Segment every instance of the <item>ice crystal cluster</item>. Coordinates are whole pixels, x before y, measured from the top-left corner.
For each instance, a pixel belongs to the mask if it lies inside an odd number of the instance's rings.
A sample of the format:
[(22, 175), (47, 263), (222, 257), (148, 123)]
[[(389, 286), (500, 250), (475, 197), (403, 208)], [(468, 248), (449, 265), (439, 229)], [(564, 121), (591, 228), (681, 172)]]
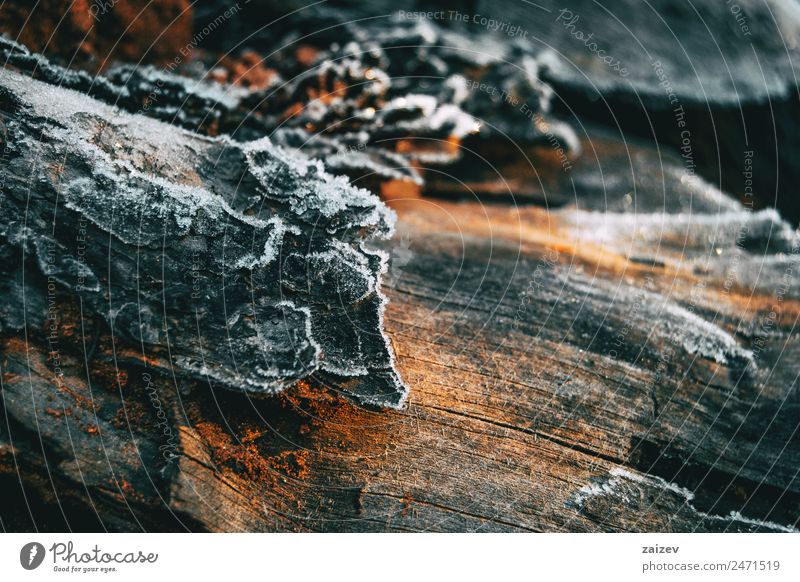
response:
[[(43, 79), (82, 91), (129, 111), (154, 117), (206, 134), (226, 133), (236, 140), (248, 140), (267, 135), (279, 142), (321, 158), (329, 171), (355, 178), (374, 177), (381, 181), (400, 179), (422, 183), (417, 166), (445, 166), (458, 160), (462, 153), (455, 145), (466, 139), (506, 139), (522, 145), (560, 145), (570, 156), (578, 153), (579, 143), (571, 127), (548, 117), (554, 90), (540, 79), (541, 64), (529, 47), (517, 42), (502, 42), (488, 34), (474, 35), (448, 30), (426, 21), (393, 20), (389, 22), (354, 21), (330, 28), (324, 6), (290, 17), (284, 25), (302, 34), (302, 44), (291, 36), (261, 35), (251, 40), (266, 43), (263, 50), (269, 55), (262, 63), (274, 72), (267, 87), (251, 91), (241, 87), (186, 77), (164, 68), (121, 64), (94, 78), (85, 73), (64, 70), (10, 40), (0, 38), (0, 58)], [(313, 50), (310, 57), (299, 58), (299, 47)]]
[[(383, 331), (384, 298), (379, 290), (386, 257), (365, 247), (367, 240), (391, 236), (395, 215), (372, 194), (351, 185), (347, 178), (329, 174), (320, 162), (281, 148), (267, 138), (245, 141), (199, 135), (143, 115), (131, 114), (80, 93), (6, 69), (0, 72), (0, 104), (5, 120), (0, 200), (1, 286), (5, 298), (1, 325), (7, 332), (44, 325), (54, 303), (61, 314), (66, 297), (78, 298), (84, 315), (102, 318), (119, 344), (140, 352), (146, 365), (253, 394), (272, 394), (311, 376), (338, 388), (363, 405), (397, 407), (403, 404), (407, 391), (394, 368), (392, 349)], [(74, 75), (71, 85), (89, 82), (83, 75)], [(39, 79), (59, 70), (39, 71)], [(23, 59), (37, 59), (14, 48)], [(113, 86), (98, 89), (112, 95)]]

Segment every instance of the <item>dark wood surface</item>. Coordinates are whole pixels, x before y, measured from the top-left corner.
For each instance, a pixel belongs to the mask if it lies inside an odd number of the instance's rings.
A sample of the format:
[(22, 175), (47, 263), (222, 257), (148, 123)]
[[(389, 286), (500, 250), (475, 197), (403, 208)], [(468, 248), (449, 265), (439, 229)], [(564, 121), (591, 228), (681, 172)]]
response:
[(65, 307), (59, 325), (63, 379), (56, 381), (41, 333), (5, 336), (2, 341), (2, 421), (0, 425), (0, 485), (7, 501), (0, 510), (4, 529), (287, 531), (780, 531), (796, 527), (800, 514), (800, 399), (797, 387), (800, 347), (796, 326), (800, 312), (796, 239), (790, 227), (770, 211), (751, 212), (703, 182), (687, 183), (679, 159), (597, 131), (584, 142), (584, 156), (568, 174), (553, 166), (510, 167), (541, 200), (508, 197), (452, 200), (452, 188), (441, 185), (448, 198), (438, 198), (435, 180), (424, 196), (391, 201), (400, 218), (395, 238), (383, 247), (394, 257), (384, 283), (389, 302), (385, 323), (411, 396), (405, 411), (369, 411), (312, 382), (303, 382), (278, 397), (259, 400), (153, 372), (134, 347), (113, 344), (99, 323), (80, 317), (79, 304)]

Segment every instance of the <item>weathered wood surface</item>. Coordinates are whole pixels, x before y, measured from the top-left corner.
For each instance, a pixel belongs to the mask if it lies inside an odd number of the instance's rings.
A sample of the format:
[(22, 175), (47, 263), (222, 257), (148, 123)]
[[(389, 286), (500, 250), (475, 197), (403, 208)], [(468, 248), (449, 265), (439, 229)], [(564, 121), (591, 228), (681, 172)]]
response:
[(368, 411), (305, 381), (281, 396), (259, 400), (155, 372), (137, 347), (112, 342), (99, 322), (80, 318), (80, 305), (61, 304), (59, 327), (61, 381), (55, 377), (43, 329), (2, 338), (2, 420), (0, 424), (0, 484), (6, 500), (0, 510), (3, 529), (282, 531), (763, 531), (794, 529), (800, 518), (800, 401), (796, 384), (800, 347), (795, 327), (800, 313), (796, 239), (792, 230), (772, 212), (750, 213), (705, 183), (686, 183), (679, 160), (593, 129), (572, 172), (537, 162), (534, 172), (508, 162), (550, 206), (436, 198), (435, 179), (425, 197), (393, 200), (400, 219), (385, 284), (389, 303), (385, 323), (411, 396), (404, 411)]

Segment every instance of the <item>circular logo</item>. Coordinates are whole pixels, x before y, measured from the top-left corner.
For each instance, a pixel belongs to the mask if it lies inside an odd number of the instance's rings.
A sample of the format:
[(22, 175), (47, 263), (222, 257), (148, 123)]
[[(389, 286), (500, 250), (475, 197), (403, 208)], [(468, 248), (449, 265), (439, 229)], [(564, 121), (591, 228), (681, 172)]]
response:
[(20, 562), (23, 568), (27, 570), (33, 570), (40, 566), (45, 557), (45, 549), (43, 545), (37, 542), (30, 542), (23, 546), (20, 552)]

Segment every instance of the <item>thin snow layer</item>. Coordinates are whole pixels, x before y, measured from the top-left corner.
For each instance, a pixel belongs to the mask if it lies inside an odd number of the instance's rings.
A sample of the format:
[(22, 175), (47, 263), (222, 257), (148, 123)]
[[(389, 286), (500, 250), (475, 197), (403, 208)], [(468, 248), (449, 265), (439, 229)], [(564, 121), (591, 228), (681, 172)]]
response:
[[(383, 330), (384, 297), (379, 290), (386, 259), (362, 248), (366, 240), (391, 236), (396, 215), (368, 191), (353, 187), (346, 178), (329, 174), (320, 162), (276, 146), (267, 139), (241, 143), (225, 138), (204, 138), (152, 119), (121, 112), (83, 95), (4, 70), (0, 72), (0, 104), (13, 112), (8, 123), (9, 169), (0, 201), (0, 237), (20, 256), (33, 256), (36, 261), (14, 261), (2, 267), (6, 288), (30, 267), (55, 278), (67, 294), (80, 294), (85, 308), (105, 318), (116, 337), (143, 348), (155, 365), (253, 394), (272, 394), (310, 376), (338, 387), (357, 402), (374, 406), (400, 407), (408, 393), (395, 369), (392, 348)], [(8, 321), (25, 321), (19, 313)]]
[[(346, 176), (334, 176), (326, 172), (321, 161), (310, 159), (274, 146), (267, 137), (241, 145), (246, 156), (250, 173), (258, 180), (265, 196), (277, 202), (288, 204), (293, 215), (312, 225), (324, 226), (331, 235), (344, 228), (361, 228), (376, 229), (381, 236), (390, 237), (394, 229), (395, 217), (391, 210), (376, 201), (376, 197), (366, 190), (352, 187)], [(354, 215), (358, 217), (358, 222), (351, 222)]]
[[(564, 123), (543, 120), (553, 98), (553, 90), (539, 78), (539, 62), (521, 45), (498, 42), (494, 35), (447, 31), (436, 24), (396, 20), (390, 24), (357, 20), (347, 22), (329, 43), (324, 35), (308, 41), (320, 43), (314, 63), (302, 62), (283, 50), (297, 39), (270, 39), (280, 57), (265, 62), (275, 72), (267, 87), (252, 91), (233, 85), (220, 85), (207, 79), (193, 79), (149, 66), (117, 65), (97, 77), (61, 67), (0, 35), (0, 58), (33, 76), (56, 85), (73, 88), (140, 115), (159, 119), (204, 133), (226, 133), (242, 141), (295, 129), (311, 136), (321, 132), (346, 146), (332, 156), (325, 155), (327, 169), (353, 177), (423, 181), (415, 167), (418, 163), (449, 164), (461, 159), (461, 149), (452, 147), (452, 139), (474, 135), (478, 138), (506, 139), (530, 145), (558, 142), (568, 155), (575, 156), (581, 147), (573, 130)], [(304, 15), (287, 15), (286, 26), (303, 28)], [(399, 139), (414, 145), (411, 151), (394, 151)], [(525, 104), (525, 115), (518, 111)]]
[(762, 248), (774, 252), (787, 251), (791, 249), (798, 234), (773, 208), (752, 212), (741, 207), (737, 210), (728, 209), (715, 213), (704, 212), (671, 214), (663, 213), (611, 213), (575, 210), (565, 211), (564, 216), (577, 230), (582, 239), (602, 243), (616, 243), (621, 240), (635, 240), (641, 243), (676, 246), (688, 252), (695, 251), (705, 252), (739, 247), (744, 248)]
[(379, 148), (367, 148), (366, 143), (370, 140), (368, 132), (360, 131), (343, 136), (330, 137), (319, 134), (310, 135), (303, 129), (281, 127), (270, 135), (272, 142), (290, 151), (298, 150), (310, 157), (323, 160), (327, 170), (332, 173), (345, 174), (354, 179), (362, 179), (399, 180), (421, 185), (423, 181), (418, 171), (409, 165), (405, 157), (387, 149)]
[(796, 289), (800, 283), (794, 273), (800, 246), (800, 231), (787, 222), (773, 209), (754, 211), (747, 210), (735, 201), (728, 201), (738, 207), (717, 212), (704, 211), (693, 213), (609, 213), (575, 210), (561, 211), (561, 215), (574, 231), (579, 240), (607, 246), (612, 249), (626, 249), (627, 258), (638, 262), (651, 261), (656, 264), (667, 264), (679, 268), (689, 268), (722, 279), (727, 290), (733, 287), (745, 290), (766, 290), (772, 292), (777, 288)]
[(637, 489), (636, 495), (631, 497), (630, 484), (649, 489), (653, 489), (670, 498), (676, 499), (682, 504), (688, 505), (691, 510), (703, 519), (724, 522), (745, 524), (749, 526), (783, 532), (799, 532), (795, 528), (769, 521), (744, 517), (740, 512), (732, 511), (727, 515), (716, 515), (702, 512), (691, 506), (696, 494), (685, 488), (660, 477), (633, 471), (620, 467), (615, 467), (609, 471), (608, 475), (600, 479), (595, 480), (574, 493), (570, 501), (576, 507), (581, 508), (592, 499), (600, 497), (618, 498), (624, 502), (640, 503), (640, 493)]
[(752, 370), (756, 368), (753, 352), (741, 347), (733, 335), (721, 327), (704, 319), (693, 311), (676, 303), (661, 295), (642, 288), (631, 288), (625, 285), (617, 286), (597, 280), (588, 283), (584, 278), (567, 275), (560, 279), (573, 288), (575, 296), (584, 296), (594, 300), (589, 304), (596, 303), (605, 306), (609, 299), (613, 302), (607, 308), (606, 317), (617, 317), (623, 320), (636, 319), (626, 327), (651, 331), (657, 337), (663, 337), (666, 343), (680, 346), (690, 354), (696, 354), (723, 364), (741, 369), (746, 366)]
[(410, 94), (390, 101), (378, 112), (378, 120), (385, 125), (393, 124), (397, 128), (409, 131), (417, 131), (428, 128), (435, 132), (445, 129), (447, 134), (460, 138), (472, 133), (476, 133), (480, 128), (480, 123), (473, 117), (467, 114), (454, 104), (440, 104), (438, 99), (430, 95)]
[[(163, 93), (170, 92), (174, 94), (176, 99), (186, 102), (192, 99), (221, 106), (226, 110), (234, 110), (249, 93), (246, 88), (233, 85), (224, 86), (219, 84), (173, 74), (164, 70), (151, 65), (141, 66), (126, 64), (113, 67), (107, 72), (107, 76), (111, 81), (123, 86), (125, 90), (140, 95), (152, 94), (159, 96)], [(153, 106), (158, 106), (158, 101), (154, 100)]]

